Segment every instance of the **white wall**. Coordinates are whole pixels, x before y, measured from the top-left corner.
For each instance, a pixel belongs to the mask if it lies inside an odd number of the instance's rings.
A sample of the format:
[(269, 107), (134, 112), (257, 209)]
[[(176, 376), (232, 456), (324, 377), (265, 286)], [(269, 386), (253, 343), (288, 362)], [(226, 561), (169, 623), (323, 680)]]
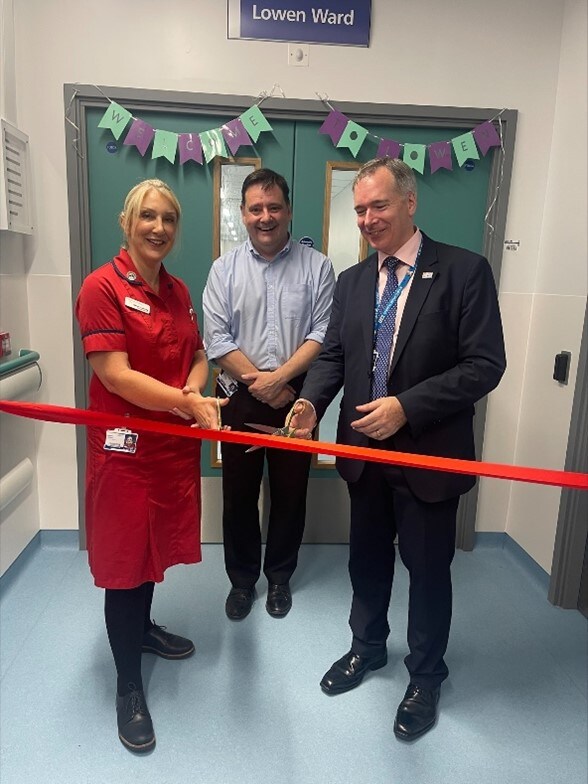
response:
[[(90, 4), (61, 0), (59, 7), (44, 0), (14, 0), (16, 24), (16, 74), (19, 123), (31, 137), (38, 228), (28, 281), (32, 344), (43, 354), (48, 371), (44, 400), (52, 403), (73, 405), (72, 325), (64, 145), (63, 82), (76, 82), (129, 87), (256, 95), (277, 81), (288, 98), (314, 99), (317, 91), (336, 101), (357, 101), (516, 108), (520, 113), (507, 234), (522, 241), (518, 254), (505, 254), (501, 292), (510, 363), (502, 388), (489, 401), (487, 458), (506, 462), (533, 457), (530, 461), (561, 468), (567, 430), (564, 422), (554, 437), (557, 445), (547, 443), (535, 409), (553, 393), (559, 418), (568, 418), (571, 387), (555, 391), (550, 376), (526, 361), (537, 354), (549, 366), (553, 361), (552, 344), (539, 348), (536, 326), (543, 317), (558, 323), (557, 350), (568, 347), (577, 356), (579, 300), (586, 294), (586, 280), (576, 273), (585, 256), (584, 216), (575, 206), (584, 194), (585, 154), (569, 161), (559, 147), (569, 139), (584, 148), (586, 134), (571, 120), (579, 108), (569, 104), (571, 94), (575, 101), (585, 73), (575, 62), (585, 56), (585, 4), (583, 0), (496, 0), (491, 5), (483, 0), (440, 5), (434, 0), (373, 0), (372, 41), (369, 49), (311, 46), (309, 68), (289, 68), (285, 43), (226, 41), (226, 4), (217, 0), (169, 0), (164, 6), (153, 0), (126, 3), (110, 0)], [(40, 461), (41, 526), (48, 528), (77, 527), (74, 432), (54, 425), (40, 425)], [(503, 483), (498, 491), (482, 488), (480, 522), (481, 530), (510, 531), (543, 566), (553, 544), (555, 520), (537, 494), (540, 525), (516, 499), (537, 492), (536, 488), (516, 490)], [(546, 274), (564, 227), (571, 249), (556, 261), (572, 265), (573, 274), (561, 276), (556, 292)], [(531, 455), (530, 434), (538, 432)], [(585, 95), (582, 110), (585, 131)]]
[[(532, 257), (505, 254), (504, 273), (501, 288), (501, 303), (507, 335), (509, 370), (503, 383), (492, 397), (485, 449), (485, 459), (501, 461), (507, 459), (503, 446), (508, 443), (508, 460), (523, 465), (563, 468), (564, 464), (588, 287), (588, 247), (586, 230), (587, 114), (586, 89), (587, 57), (587, 5), (580, 0), (568, 0), (565, 4), (550, 150), (544, 158), (536, 147), (535, 165), (547, 177)], [(555, 488), (487, 480), (481, 485), (479, 529), (496, 531), (496, 523), (505, 521), (504, 528), (546, 571), (550, 572), (561, 491)], [(525, 205), (527, 192), (515, 165), (513, 194), (506, 236), (521, 239), (521, 249), (530, 238), (518, 230), (525, 225), (521, 219), (515, 220), (516, 212)], [(568, 386), (556, 383), (552, 378), (554, 358), (563, 349), (573, 353)], [(521, 136), (516, 144), (520, 151)], [(526, 119), (521, 112), (521, 125)]]
[[(0, 328), (11, 332), (11, 342), (14, 355), (21, 348), (31, 348), (28, 312), (27, 275), (27, 263), (30, 238), (19, 234), (2, 231), (0, 237)], [(0, 576), (4, 572), (39, 530), (39, 509), (36, 476), (30, 486), (0, 512)], [(0, 7), (0, 49), (2, 60), (2, 67), (0, 71), (0, 115), (14, 125), (18, 125), (16, 92), (13, 0), (2, 0)], [(0, 414), (0, 424), (2, 435), (0, 442), (0, 476), (4, 476), (27, 457), (36, 466), (37, 445), (35, 435), (35, 425), (31, 422)]]

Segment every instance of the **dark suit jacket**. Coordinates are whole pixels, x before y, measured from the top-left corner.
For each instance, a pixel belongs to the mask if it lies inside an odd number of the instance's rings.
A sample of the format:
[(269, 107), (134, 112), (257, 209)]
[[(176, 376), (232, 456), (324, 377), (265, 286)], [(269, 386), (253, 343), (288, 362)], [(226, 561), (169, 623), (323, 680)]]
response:
[[(475, 459), (473, 432), (474, 403), (496, 387), (506, 366), (502, 329), (495, 285), (490, 267), (485, 258), (467, 250), (435, 242), (423, 234), (423, 246), (404, 309), (388, 382), (389, 394), (398, 398), (407, 416), (408, 423), (380, 446), (391, 450), (468, 459)], [(342, 385), (344, 390), (338, 427), (337, 443), (368, 447), (368, 438), (350, 428), (350, 422), (360, 417), (354, 406), (369, 402), (370, 392), (377, 263), (377, 253), (340, 274), (334, 296), (332, 314), (321, 353), (310, 368), (300, 396), (315, 404), (319, 420)], [(426, 502), (442, 501), (464, 493), (474, 485), (475, 479), (470, 476), (430, 470), (403, 468), (405, 479), (416, 496)], [(337, 467), (345, 481), (356, 482), (364, 468), (364, 461), (338, 458)]]

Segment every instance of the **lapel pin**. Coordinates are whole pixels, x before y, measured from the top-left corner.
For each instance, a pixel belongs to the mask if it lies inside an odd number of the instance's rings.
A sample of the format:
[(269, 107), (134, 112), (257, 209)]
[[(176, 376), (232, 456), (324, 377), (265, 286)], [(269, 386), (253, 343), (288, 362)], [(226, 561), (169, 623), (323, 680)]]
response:
[(422, 275), (422, 279), (432, 279), (433, 277), (434, 272), (423, 272)]

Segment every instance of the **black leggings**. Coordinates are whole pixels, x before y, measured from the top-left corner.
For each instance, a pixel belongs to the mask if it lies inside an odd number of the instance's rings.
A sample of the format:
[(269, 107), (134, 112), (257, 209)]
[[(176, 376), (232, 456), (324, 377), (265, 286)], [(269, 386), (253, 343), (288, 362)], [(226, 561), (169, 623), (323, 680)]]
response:
[(152, 625), (150, 616), (154, 589), (154, 582), (147, 582), (134, 589), (105, 589), (105, 618), (108, 637), (117, 672), (117, 691), (120, 697), (135, 689), (142, 690), (141, 663), (141, 653), (143, 636)]

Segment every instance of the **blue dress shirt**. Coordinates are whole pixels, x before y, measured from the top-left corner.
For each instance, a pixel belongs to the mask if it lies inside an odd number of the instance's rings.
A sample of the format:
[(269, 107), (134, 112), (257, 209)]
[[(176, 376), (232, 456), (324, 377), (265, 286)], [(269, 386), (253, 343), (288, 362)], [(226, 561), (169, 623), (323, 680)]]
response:
[(212, 265), (203, 295), (204, 325), (204, 342), (208, 359), (212, 361), (238, 349), (260, 370), (274, 370), (283, 365), (307, 339), (323, 343), (329, 319), (335, 282), (334, 271), (330, 260), (317, 250), (294, 242), (289, 237), (288, 244), (270, 262), (258, 254), (249, 238), (241, 245), (218, 258)]

